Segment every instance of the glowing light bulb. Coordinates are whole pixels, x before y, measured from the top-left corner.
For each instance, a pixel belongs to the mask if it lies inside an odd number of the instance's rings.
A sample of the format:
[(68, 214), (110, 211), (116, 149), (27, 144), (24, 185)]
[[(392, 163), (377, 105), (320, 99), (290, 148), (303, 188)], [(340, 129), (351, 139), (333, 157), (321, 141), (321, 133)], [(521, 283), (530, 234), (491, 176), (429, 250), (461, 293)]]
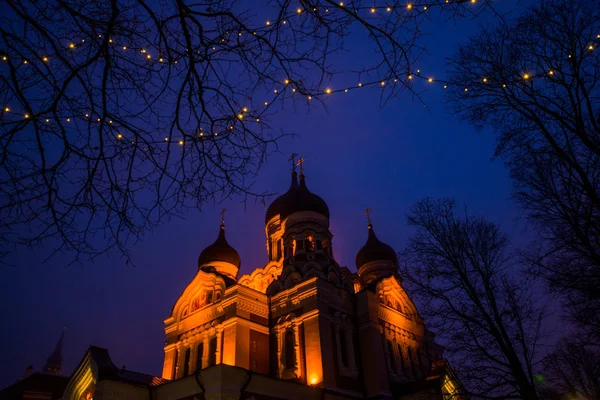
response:
[(554, 73), (551, 69), (548, 73), (549, 75), (553, 75)]
[(3, 61), (6, 61), (7, 59), (6, 55), (5, 57), (4, 55), (2, 58)]
[(85, 117), (89, 117), (89, 114), (85, 114)]
[(312, 100), (312, 96), (308, 96), (308, 100)]
[(127, 46), (123, 46), (122, 48), (123, 50), (127, 50)]
[(183, 139), (182, 141), (181, 139), (178, 143), (180, 144), (178, 145), (183, 145), (184, 143)]
[(69, 118), (67, 118), (66, 121), (69, 122), (72, 120)]
[(487, 78), (483, 78), (482, 80), (484, 84), (485, 83), (487, 82)]
[(348, 91), (348, 89), (346, 89), (343, 91), (347, 93)]
[(427, 6), (423, 6), (425, 7), (422, 9), (427, 10)]
[(325, 93), (330, 94), (331, 94), (332, 90), (330, 88), (326, 88)]
[(283, 20), (282, 23), (285, 24), (286, 24), (286, 20)]
[(506, 84), (503, 84), (503, 88), (506, 88)]
[(391, 7), (387, 7), (386, 10), (387, 12), (391, 12)]
[(385, 81), (381, 81), (380, 84), (382, 86), (386, 85), (385, 84)]
[(9, 107), (5, 107), (4, 111), (6, 112), (10, 112), (10, 108)]
[(241, 114), (239, 114), (237, 115), (238, 119), (243, 119), (243, 115)]
[(114, 122), (111, 120), (109, 120), (109, 124), (112, 124)]
[(410, 4), (406, 4), (408, 5), (406, 6), (408, 10), (412, 9), (413, 5), (409, 3)]
[(428, 82), (431, 83), (433, 82), (433, 78), (428, 78)]
[(47, 57), (43, 57), (43, 59), (41, 59), (45, 62), (48, 62), (48, 58)]
[(588, 50), (593, 50), (594, 49), (593, 45), (589, 45)]
[(69, 48), (73, 49), (74, 47), (75, 49), (75, 44), (74, 43), (70, 43), (69, 46)]
[(264, 105), (267, 106), (268, 104), (268, 102), (264, 102)]
[[(341, 2), (339, 3), (340, 7), (343, 7), (345, 5), (343, 4), (345, 3)], [(599, 36), (600, 38), (600, 35)]]
[(24, 117), (25, 119), (26, 117), (26, 119), (30, 117), (29, 114), (25, 114)]
[(163, 63), (161, 62), (163, 62), (163, 58), (159, 58), (159, 62)]
[(300, 8), (298, 8), (297, 11), (298, 14), (301, 14), (302, 13), (302, 9)]
[(248, 108), (247, 107), (243, 107), (242, 111), (244, 112), (248, 112)]
[(256, 122), (260, 122), (260, 119), (258, 118), (256, 118)]
[(292, 92), (296, 92), (296, 88), (294, 88), (293, 87)]
[(276, 89), (275, 88), (274, 93), (278, 93), (278, 90)]
[(287, 78), (284, 82), (286, 85), (290, 83), (290, 82)]
[(315, 385), (318, 381), (317, 377), (312, 377), (310, 381), (311, 383), (311, 384)]
[(524, 79), (526, 80), (530, 78), (530, 75), (527, 73), (526, 72), (523, 76)]
[(471, 3), (475, 3), (477, 1), (475, 0), (471, 0)]
[(46, 123), (50, 123), (48, 122), (51, 120), (47, 119), (45, 121)]
[(151, 55), (149, 54), (147, 54), (146, 57), (147, 59), (151, 59)]
[(376, 11), (376, 9), (375, 8), (371, 8), (371, 13), (375, 13)]
[(146, 51), (147, 50), (143, 49), (142, 48), (141, 53), (146, 53)]
[(119, 133), (117, 136), (118, 139), (122, 139), (123, 137), (123, 135)]
[(444, 85), (443, 88), (446, 89), (447, 87), (447, 85)]
[(468, 88), (464, 88), (464, 91), (467, 92), (468, 90)]
[(109, 43), (112, 43), (114, 41), (111, 39), (109, 39)]
[(29, 61), (25, 60), (24, 59), (23, 64), (28, 64), (28, 62)]
[(98, 117), (97, 122), (100, 122), (102, 120), (99, 118)]
[(270, 25), (270, 21), (266, 21), (266, 25), (269, 26)]
[(411, 80), (413, 79), (413, 76), (412, 75), (408, 75), (408, 79)]
[(358, 83), (358, 87), (362, 87), (364, 85), (362, 83)]
[(164, 140), (167, 141), (169, 140), (168, 137), (165, 137)]

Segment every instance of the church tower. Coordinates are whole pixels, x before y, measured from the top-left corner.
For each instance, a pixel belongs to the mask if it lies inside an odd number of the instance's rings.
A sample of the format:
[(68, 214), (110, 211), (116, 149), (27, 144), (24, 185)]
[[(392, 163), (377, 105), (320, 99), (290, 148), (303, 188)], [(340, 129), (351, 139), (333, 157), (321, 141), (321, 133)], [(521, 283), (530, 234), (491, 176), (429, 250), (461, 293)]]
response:
[[(292, 157), (291, 183), (287, 191), (273, 201), (266, 210), (265, 223), (267, 264), (238, 278), (241, 261), (240, 254), (226, 241), (224, 211), (216, 241), (201, 251), (196, 275), (182, 293), (165, 322), (166, 341), (162, 378), (173, 380), (200, 373), (207, 368), (223, 364), (257, 372), (276, 380), (280, 386), (289, 381), (345, 398), (397, 398), (397, 392), (405, 390), (409, 382), (432, 380), (433, 372), (442, 356), (443, 347), (435, 343), (433, 334), (427, 330), (414, 304), (404, 290), (398, 271), (398, 262), (395, 250), (376, 236), (369, 214), (366, 244), (356, 253), (356, 273), (340, 266), (335, 259), (329, 207), (323, 199), (309, 190), (301, 159), (297, 164)], [(241, 394), (235, 391), (229, 394), (236, 398)], [(299, 164), (300, 174), (295, 170)]]

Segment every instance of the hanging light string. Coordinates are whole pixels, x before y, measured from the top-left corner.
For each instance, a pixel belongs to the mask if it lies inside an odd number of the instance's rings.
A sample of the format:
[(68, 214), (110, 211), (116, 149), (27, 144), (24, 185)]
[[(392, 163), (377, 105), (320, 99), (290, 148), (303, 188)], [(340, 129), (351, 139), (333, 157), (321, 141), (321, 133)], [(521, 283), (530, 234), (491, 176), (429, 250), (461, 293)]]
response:
[[(347, 93), (354, 90), (369, 87), (376, 87), (385, 88), (399, 84), (405, 87), (412, 87), (417, 80), (423, 81), (429, 84), (441, 84), (445, 90), (452, 84), (448, 81), (423, 74), (418, 68), (415, 72), (408, 72), (404, 77), (392, 76), (366, 82), (358, 82), (354, 85), (338, 88), (327, 87), (317, 92), (307, 92), (297, 87), (291, 79), (285, 79), (279, 88), (273, 90), (274, 94), (269, 101), (264, 101), (264, 106), (251, 112), (248, 107), (244, 107), (228, 121), (226, 129), (210, 133), (200, 128), (198, 134), (190, 135), (177, 139), (166, 137), (162, 140), (144, 141), (149, 144), (153, 143), (176, 142), (180, 145), (184, 145), (191, 137), (194, 141), (206, 139), (213, 139), (234, 129), (237, 123), (259, 123), (264, 115), (280, 96), (290, 92), (290, 96), (304, 96), (307, 101), (340, 93)], [(372, 14), (382, 10), (388, 13), (398, 9), (408, 12), (418, 7), (424, 11), (435, 6), (442, 6), (450, 4), (476, 3), (472, 0), (460, 0), (456, 1), (444, 0), (439, 2), (429, 2), (425, 4), (409, 3), (404, 7), (379, 6), (367, 7), (353, 7), (352, 3), (339, 2), (331, 5), (340, 8), (346, 7), (360, 11), (367, 11)], [(178, 58), (168, 59), (162, 56), (154, 56), (150, 46), (141, 48), (136, 48), (118, 44), (109, 39), (109, 43), (125, 52), (134, 51), (138, 53), (149, 62), (156, 65), (167, 64), (178, 64)], [(492, 82), (486, 77), (481, 78), (483, 84), (498, 84), (504, 88), (511, 85), (533, 80), (540, 77), (551, 78), (560, 71), (560, 67), (552, 70), (536, 73), (524, 73), (518, 78), (510, 82)], [(0, 119), (11, 115), (26, 120), (36, 119), (44, 123), (50, 123), (56, 118), (46, 118), (20, 111), (13, 110), (10, 105), (4, 105), (0, 111)], [(70, 123), (83, 120), (88, 123), (92, 122), (113, 124), (113, 119), (94, 116), (87, 113), (81, 115), (62, 116), (61, 120)], [(11, 62), (13, 67), (29, 67), (35, 60), (31, 59), (17, 58), (16, 64), (9, 54), (0, 52), (0, 57), (3, 62)], [(274, 24), (286, 24), (289, 18), (300, 16), (305, 12), (302, 8), (297, 8), (295, 15), (285, 16), (279, 21), (271, 22), (267, 20), (266, 25), (267, 29), (272, 29)], [(600, 43), (600, 33), (590, 41), (585, 51), (594, 51)], [(90, 43), (83, 39), (80, 44), (70, 43), (66, 46), (68, 51), (74, 51)], [(136, 144), (135, 140), (128, 139), (124, 134), (116, 132), (114, 136), (117, 140)], [(35, 62), (45, 63), (52, 63), (52, 57), (48, 55), (39, 55)], [(223, 42), (229, 40), (227, 36), (234, 33), (227, 31), (220, 40)], [(102, 34), (97, 34), (98, 39), (102, 39)], [(468, 92), (469, 88), (465, 86), (463, 91)], [(323, 12), (328, 13), (329, 9), (325, 8)], [(240, 31), (236, 36), (243, 36)], [(212, 46), (214, 52), (217, 46)], [(254, 34), (261, 29), (256, 29)]]

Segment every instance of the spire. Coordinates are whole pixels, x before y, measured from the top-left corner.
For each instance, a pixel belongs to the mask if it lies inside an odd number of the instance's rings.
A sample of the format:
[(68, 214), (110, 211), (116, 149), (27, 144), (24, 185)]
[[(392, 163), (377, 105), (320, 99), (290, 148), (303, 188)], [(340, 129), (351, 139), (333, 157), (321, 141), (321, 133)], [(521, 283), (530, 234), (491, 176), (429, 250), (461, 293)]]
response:
[(54, 350), (50, 355), (47, 360), (42, 370), (42, 372), (51, 374), (55, 375), (59, 375), (61, 370), (62, 362), (62, 350), (64, 337), (66, 329), (66, 326), (64, 326), (59, 339)]

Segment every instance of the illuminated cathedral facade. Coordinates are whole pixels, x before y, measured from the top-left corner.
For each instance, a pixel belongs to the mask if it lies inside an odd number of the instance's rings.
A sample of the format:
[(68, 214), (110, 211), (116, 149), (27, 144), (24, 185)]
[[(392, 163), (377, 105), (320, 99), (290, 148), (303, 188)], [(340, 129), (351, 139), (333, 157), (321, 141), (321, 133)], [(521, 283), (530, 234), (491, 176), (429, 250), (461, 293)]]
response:
[(330, 229), (329, 208), (322, 198), (309, 191), (304, 174), (293, 170), (289, 189), (268, 207), (265, 220), (267, 264), (239, 277), (241, 255), (227, 242), (225, 223), (221, 224), (216, 241), (204, 249), (198, 258), (197, 273), (174, 304), (171, 314), (164, 320), (166, 337), (162, 378), (121, 370), (113, 364), (106, 350), (94, 347), (90, 349), (71, 378), (63, 399), (211, 399), (439, 399), (456, 398), (458, 384), (442, 357), (443, 347), (437, 344), (402, 285), (394, 249), (378, 239), (369, 220), (367, 242), (356, 254), (356, 273), (339, 265), (334, 256), (335, 244)]

